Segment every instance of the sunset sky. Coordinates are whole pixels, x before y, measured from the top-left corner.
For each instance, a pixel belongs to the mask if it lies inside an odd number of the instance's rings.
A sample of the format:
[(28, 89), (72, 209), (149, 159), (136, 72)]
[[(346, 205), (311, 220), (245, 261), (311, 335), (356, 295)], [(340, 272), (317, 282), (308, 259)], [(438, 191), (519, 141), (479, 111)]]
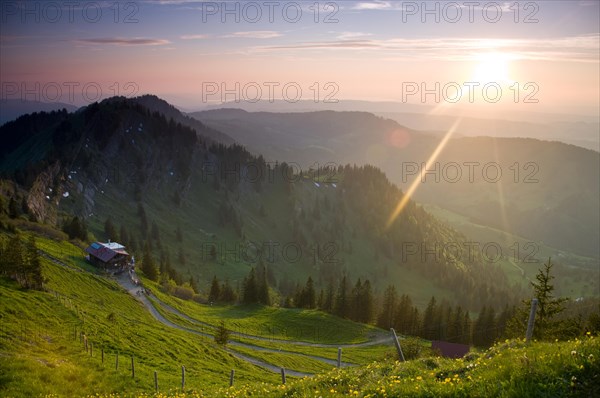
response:
[[(54, 96), (56, 85), (65, 88), (60, 101), (71, 102), (67, 95), (69, 82), (79, 82), (72, 102), (83, 106), (82, 85), (97, 82), (106, 98), (117, 91), (122, 95), (153, 93), (179, 106), (195, 110), (221, 99), (221, 92), (206, 97), (207, 85), (234, 87), (236, 82), (248, 86), (247, 97), (256, 98), (255, 85), (263, 87), (260, 99), (269, 100), (269, 89), (264, 83), (279, 83), (273, 88), (276, 99), (282, 98), (282, 86), (291, 82), (302, 89), (302, 99), (311, 100), (317, 91), (321, 102), (329, 93), (336, 99), (422, 103), (420, 92), (407, 95), (407, 90), (425, 86), (435, 91), (437, 81), (440, 85), (438, 101), (432, 93), (424, 99), (428, 105), (452, 106), (469, 105), (463, 82), (475, 82), (473, 104), (500, 109), (547, 112), (595, 113), (599, 107), (600, 70), (599, 1), (480, 2), (427, 2), (429, 14), (424, 13), (422, 2), (354, 1), (319, 2), (316, 16), (314, 2), (198, 2), (175, 0), (171, 1), (99, 2), (80, 1), (78, 7), (70, 8), (69, 2), (2, 2), (0, 60), (3, 98), (21, 98), (23, 87), (47, 86), (47, 92), (40, 95), (42, 101)], [(491, 105), (480, 88), (491, 81), (503, 89), (499, 102)], [(457, 99), (459, 103), (448, 104), (445, 98)], [(525, 103), (528, 95), (538, 103)], [(515, 104), (516, 87), (520, 95)], [(454, 91), (457, 86), (464, 90), (460, 93)]]

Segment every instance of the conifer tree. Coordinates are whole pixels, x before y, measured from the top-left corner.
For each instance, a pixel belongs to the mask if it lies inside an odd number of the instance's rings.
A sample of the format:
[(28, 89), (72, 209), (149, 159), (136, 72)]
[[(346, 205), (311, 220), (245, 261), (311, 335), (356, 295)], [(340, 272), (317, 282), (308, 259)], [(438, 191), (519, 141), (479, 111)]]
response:
[(363, 284), (362, 288), (362, 292), (361, 315), (358, 321), (368, 324), (372, 322), (374, 318), (374, 298), (370, 282), (367, 278)]
[(264, 305), (270, 306), (271, 304), (269, 289), (269, 285), (267, 279), (267, 273), (266, 266), (262, 263), (259, 267), (257, 275), (257, 298), (258, 302)]
[(211, 286), (208, 298), (208, 301), (212, 303), (216, 302), (220, 299), (221, 295), (221, 290), (218, 279), (217, 279), (216, 275), (214, 275), (212, 281)]
[(335, 300), (334, 314), (340, 317), (344, 318), (348, 318), (350, 314), (350, 304), (348, 296), (348, 283), (345, 274), (340, 281), (337, 292)]
[(230, 304), (235, 302), (237, 300), (237, 296), (234, 290), (230, 284), (228, 279), (226, 279), (224, 283), (221, 285), (220, 294), (220, 301)]
[(257, 284), (255, 272), (255, 268), (251, 268), (248, 276), (244, 279), (243, 286), (243, 298), (242, 300), (244, 304), (253, 304), (258, 302), (258, 297)]
[(157, 281), (159, 276), (158, 270), (155, 263), (151, 253), (150, 248), (147, 243), (144, 250), (141, 268), (142, 272), (152, 281)]
[(385, 290), (383, 298), (382, 309), (379, 315), (377, 322), (377, 326), (384, 329), (388, 329), (394, 326), (394, 318), (396, 310), (397, 295), (395, 287), (393, 285), (389, 285)]
[(222, 320), (217, 328), (214, 338), (216, 343), (223, 346), (226, 346), (229, 340), (230, 333), (227, 329), (224, 322)]
[(534, 290), (534, 295), (538, 302), (535, 318), (535, 323), (533, 336), (538, 339), (551, 338), (561, 323), (554, 318), (564, 310), (564, 304), (567, 299), (554, 297), (554, 286), (552, 281), (555, 277), (551, 273), (553, 265), (550, 257), (547, 263), (544, 264), (542, 269), (539, 270), (536, 276), (536, 282), (530, 282)]
[(302, 292), (302, 302), (301, 307), (312, 309), (316, 307), (316, 296), (313, 279), (309, 276), (307, 280), (306, 284)]
[(324, 299), (323, 305), (321, 309), (327, 312), (333, 312), (334, 308), (335, 295), (334, 290), (334, 285), (333, 280), (330, 279), (327, 285), (325, 294)]
[(434, 324), (437, 310), (437, 307), (435, 297), (432, 296), (424, 313), (422, 329), (421, 333), (421, 337), (429, 340), (433, 340), (437, 338), (437, 331)]

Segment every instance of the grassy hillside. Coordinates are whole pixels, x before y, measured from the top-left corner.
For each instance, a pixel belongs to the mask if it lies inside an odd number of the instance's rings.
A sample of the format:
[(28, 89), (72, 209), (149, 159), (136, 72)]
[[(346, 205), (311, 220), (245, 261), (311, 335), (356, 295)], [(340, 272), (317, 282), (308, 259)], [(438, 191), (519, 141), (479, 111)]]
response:
[[(265, 334), (265, 323), (281, 333), (273, 336), (291, 340), (295, 339), (314, 340), (314, 335), (303, 334), (293, 325), (304, 325), (307, 330), (318, 325), (325, 341), (343, 344), (361, 341), (377, 331), (373, 328), (339, 319), (316, 311), (302, 311), (256, 307), (211, 307), (183, 301), (159, 294), (159, 298), (186, 312), (185, 317), (195, 317), (208, 323), (202, 330), (212, 332), (220, 319), (224, 318), (233, 331), (242, 331), (247, 337), (231, 336), (234, 340), (259, 347), (266, 351), (251, 350), (243, 346), (231, 346), (227, 351), (215, 344), (211, 336), (203, 336), (190, 332), (198, 326), (172, 315), (173, 322), (188, 330), (180, 330), (161, 323), (115, 281), (98, 274), (75, 254), (82, 251), (70, 243), (57, 241), (36, 234), (37, 245), (40, 249), (46, 291), (23, 290), (15, 283), (4, 279), (0, 281), (0, 395), (10, 397), (29, 397), (50, 394), (67, 397), (82, 396), (99, 392), (137, 394), (153, 391), (153, 372), (157, 370), (161, 392), (180, 387), (181, 365), (185, 366), (187, 390), (214, 389), (227, 385), (231, 368), (236, 370), (236, 383), (266, 382), (275, 384), (281, 376), (236, 357), (241, 354), (281, 367), (311, 373), (329, 370), (334, 366), (312, 357), (316, 355), (334, 361), (338, 349), (278, 343), (274, 341), (257, 341), (255, 336)], [(384, 356), (390, 346), (377, 345), (363, 350), (359, 347), (348, 349), (348, 359), (359, 365)], [(131, 359), (134, 355), (135, 378), (131, 378)], [(117, 352), (119, 356), (119, 368), (115, 369)], [(86, 352), (83, 335), (88, 340), (88, 348)], [(29, 234), (22, 234), (21, 239), (26, 240)], [(336, 339), (336, 331), (344, 330)]]
[[(115, 281), (84, 269), (81, 258), (74, 255), (79, 249), (66, 242), (60, 242), (37, 235), (37, 243), (41, 250), (46, 291), (27, 291), (4, 279), (0, 279), (0, 395), (8, 397), (34, 397), (39, 396), (68, 397), (90, 396), (131, 397), (154, 396), (153, 374), (157, 370), (160, 393), (155, 397), (287, 397), (343, 397), (448, 396), (483, 397), (494, 396), (517, 397), (551, 396), (590, 397), (600, 393), (600, 339), (595, 334), (565, 342), (525, 344), (521, 339), (500, 343), (485, 351), (475, 351), (462, 359), (455, 360), (427, 357), (402, 363), (393, 360), (393, 351), (388, 345), (376, 344), (372, 346), (348, 345), (378, 335), (377, 330), (316, 312), (256, 307), (205, 306), (166, 296), (150, 285), (150, 289), (156, 292), (157, 307), (166, 315), (172, 307), (169, 319), (188, 330), (179, 330), (161, 323)], [(333, 362), (338, 354), (336, 346), (312, 346), (309, 341), (322, 341), (309, 334), (301, 336), (295, 334), (293, 324), (320, 325), (323, 341), (339, 343), (343, 348), (343, 360), (359, 366), (331, 370), (334, 366), (317, 358), (325, 358)], [(192, 330), (213, 331), (215, 322), (222, 317), (240, 328), (232, 330), (248, 336), (232, 336), (233, 341), (227, 350), (216, 345), (211, 338), (193, 334)], [(286, 385), (282, 385), (280, 375), (249, 363), (235, 356), (240, 355), (289, 369), (320, 374), (301, 379), (288, 376)], [(265, 322), (276, 332), (289, 325), (290, 334), (276, 334), (262, 341)], [(186, 368), (186, 388), (181, 392), (181, 365)], [(236, 370), (234, 387), (227, 388), (231, 368)], [(135, 378), (131, 374), (131, 354), (135, 362)], [(115, 368), (117, 351), (119, 355), (119, 369)], [(82, 333), (89, 342), (87, 351)]]
[(308, 379), (293, 382), (284, 386), (265, 387), (252, 384), (231, 390), (220, 390), (221, 396), (238, 397), (256, 396), (267, 397), (309, 397), (313, 396), (334, 397), (490, 397), (590, 397), (600, 394), (600, 342), (598, 336), (591, 335), (579, 340), (556, 343), (533, 343), (529, 346), (520, 340), (508, 340), (480, 353), (472, 353), (461, 359), (454, 360), (431, 357), (402, 363), (395, 361), (375, 363), (362, 367), (334, 371)]

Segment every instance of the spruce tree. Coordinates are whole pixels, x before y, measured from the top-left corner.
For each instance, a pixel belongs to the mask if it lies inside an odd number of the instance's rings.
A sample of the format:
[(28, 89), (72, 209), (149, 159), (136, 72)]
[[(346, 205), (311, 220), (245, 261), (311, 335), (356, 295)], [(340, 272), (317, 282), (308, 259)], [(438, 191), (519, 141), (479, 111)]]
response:
[(215, 302), (219, 301), (219, 300), (221, 296), (221, 290), (218, 279), (217, 279), (216, 275), (214, 275), (212, 281), (211, 286), (208, 298), (208, 301), (212, 303)]
[(228, 279), (226, 279), (224, 283), (221, 285), (220, 294), (220, 301), (230, 304), (235, 302), (237, 298), (236, 294), (234, 290), (230, 284)]
[(550, 273), (553, 266), (550, 257), (547, 263), (544, 264), (542, 269), (539, 270), (536, 276), (536, 282), (530, 282), (534, 290), (534, 295), (538, 302), (537, 310), (535, 316), (534, 337), (538, 339), (551, 338), (561, 323), (554, 318), (563, 311), (566, 298), (554, 298), (554, 286), (552, 281), (555, 277)]
[(269, 290), (269, 285), (267, 279), (267, 273), (266, 268), (263, 264), (259, 269), (259, 272), (257, 280), (257, 301), (262, 304), (267, 306), (271, 305)]
[(316, 306), (316, 295), (314, 285), (314, 281), (313, 283), (312, 277), (309, 276), (307, 280), (306, 285), (304, 289), (305, 303), (305, 307), (311, 309), (315, 308)]
[(436, 339), (437, 333), (436, 326), (434, 325), (437, 309), (435, 297), (432, 296), (424, 313), (422, 329), (421, 333), (421, 337), (430, 340)]
[(351, 303), (349, 308), (349, 312), (348, 316), (355, 321), (360, 321), (362, 309), (362, 283), (360, 277), (352, 290), (351, 297)]
[(258, 302), (258, 297), (257, 284), (255, 272), (255, 268), (251, 268), (248, 276), (244, 279), (243, 288), (243, 298), (242, 300), (244, 304), (253, 304)]
[(363, 284), (362, 289), (362, 295), (361, 316), (359, 321), (367, 324), (372, 322), (374, 318), (374, 301), (373, 294), (370, 282), (367, 278)]
[(227, 329), (225, 325), (224, 321), (220, 321), (220, 323), (216, 330), (214, 338), (216, 343), (223, 346), (226, 346), (229, 340), (230, 333)]
[[(550, 339), (560, 333), (560, 322), (554, 318), (562, 312), (564, 303), (567, 298), (554, 298), (554, 287), (552, 283), (554, 276), (550, 274), (553, 266), (550, 258), (537, 273), (535, 282), (530, 282), (533, 289), (533, 295), (538, 301), (535, 317), (533, 336), (536, 339)], [(531, 299), (522, 301), (521, 305), (514, 310), (514, 314), (506, 323), (504, 334), (507, 337), (513, 337), (524, 338), (531, 306)]]
[(333, 280), (330, 279), (327, 285), (323, 304), (322, 309), (323, 310), (327, 312), (333, 312), (335, 299), (334, 286)]
[(43, 281), (41, 262), (40, 261), (38, 251), (34, 237), (30, 236), (28, 241), (25, 247), (26, 261), (24, 263), (24, 269), (26, 284), (26, 288), (38, 289), (42, 289)]
[(396, 310), (397, 293), (395, 288), (393, 285), (389, 285), (384, 292), (382, 308), (377, 321), (377, 326), (384, 329), (388, 329), (394, 326), (393, 323)]
[(340, 317), (344, 318), (348, 318), (350, 314), (350, 304), (348, 296), (348, 283), (345, 274), (340, 281), (335, 299), (334, 314)]
[(159, 276), (158, 270), (153, 259), (152, 254), (148, 245), (146, 244), (143, 255), (141, 269), (144, 274), (148, 278), (153, 281), (157, 281)]

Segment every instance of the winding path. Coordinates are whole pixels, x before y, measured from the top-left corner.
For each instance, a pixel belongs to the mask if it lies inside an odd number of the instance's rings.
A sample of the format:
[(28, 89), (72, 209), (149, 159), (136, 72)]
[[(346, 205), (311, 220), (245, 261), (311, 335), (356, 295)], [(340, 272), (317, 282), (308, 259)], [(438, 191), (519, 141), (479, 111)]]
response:
[[(151, 314), (155, 319), (166, 326), (209, 338), (213, 338), (212, 334), (185, 327), (168, 320), (160, 313), (147, 295), (142, 293), (142, 288), (132, 282), (132, 278), (126, 273), (114, 277), (120, 286), (141, 303)], [(289, 344), (319, 348), (338, 348), (363, 347), (367, 346), (392, 343), (391, 337), (382, 336), (370, 341), (359, 343), (334, 345), (277, 339), (251, 335), (238, 332), (230, 332), (232, 335), (252, 340), (272, 342), (282, 344)], [(230, 341), (230, 346), (237, 346), (259, 351), (277, 353), (286, 353), (301, 356), (322, 362), (337, 367), (337, 360), (287, 350), (267, 348), (237, 341)], [(282, 371), (280, 367), (226, 348), (226, 351), (237, 358), (276, 373)], [(214, 325), (194, 319), (181, 312), (152, 295), (152, 299), (158, 303), (164, 310), (187, 320), (195, 324), (214, 329)], [(40, 255), (57, 264), (78, 272), (84, 271), (69, 265), (48, 253), (42, 250), (37, 250)], [(290, 376), (299, 377), (311, 376), (314, 374), (286, 369), (286, 374)], [(348, 362), (341, 362), (342, 367), (356, 366)]]
[[(252, 335), (239, 332), (231, 331), (229, 334), (252, 340), (262, 341), (283, 344), (291, 344), (299, 346), (304, 346), (318, 348), (353, 348), (387, 344), (392, 345), (393, 343), (391, 336), (380, 336), (375, 339), (361, 343), (339, 344), (332, 344), (314, 343), (302, 341), (296, 341), (279, 339)], [(187, 320), (192, 323), (213, 329), (217, 328), (214, 325), (195, 319), (183, 313), (162, 301), (156, 296), (152, 295), (153, 300), (157, 302), (164, 310)], [(333, 362), (337, 364), (337, 360)]]
[[(128, 275), (124, 273), (116, 278), (119, 284), (130, 294), (144, 305), (155, 319), (166, 326), (209, 338), (213, 338), (212, 334), (207, 333), (179, 325), (165, 318), (157, 309), (149, 298), (145, 294), (141, 293), (142, 289), (137, 285), (132, 282)], [(302, 356), (326, 363), (326, 364), (336, 366), (337, 361), (322, 357), (282, 350), (271, 349), (235, 341), (230, 341), (229, 346), (235, 346), (242, 347), (258, 351), (277, 353), (287, 353)], [(226, 349), (230, 354), (240, 359), (278, 374), (281, 370), (281, 367), (266, 362), (240, 353), (230, 349)], [(299, 377), (312, 376), (312, 373), (303, 372), (286, 369), (286, 374), (290, 376)], [(169, 307), (175, 313), (186, 318), (193, 322), (194, 320), (163, 303), (155, 296), (151, 297), (162, 305)], [(342, 367), (354, 366), (354, 364), (342, 362)], [(214, 328), (214, 326), (196, 320), (197, 323)], [(257, 336), (247, 335), (242, 335), (249, 338)]]

